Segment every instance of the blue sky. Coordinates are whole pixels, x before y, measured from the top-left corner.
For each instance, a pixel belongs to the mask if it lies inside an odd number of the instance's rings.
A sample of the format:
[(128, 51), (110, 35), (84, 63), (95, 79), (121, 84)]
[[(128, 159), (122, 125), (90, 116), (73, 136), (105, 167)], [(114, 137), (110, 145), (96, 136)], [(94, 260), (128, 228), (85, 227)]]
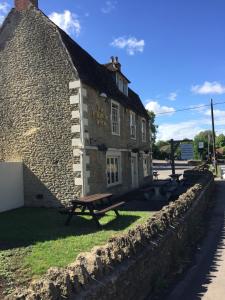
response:
[[(138, 0), (119, 0), (115, 1), (95, 0), (77, 0), (49, 1), (39, 0), (39, 8), (65, 30), (86, 50), (101, 63), (106, 63), (112, 55), (119, 56), (123, 72), (131, 81), (131, 88), (137, 92), (146, 106), (157, 113), (170, 111), (171, 114), (157, 116), (156, 122), (159, 126), (158, 138), (161, 139), (193, 137), (197, 132), (210, 128), (210, 117), (208, 108), (176, 113), (172, 112), (177, 109), (206, 104), (213, 98), (215, 102), (225, 102), (225, 0)], [(225, 104), (215, 106), (216, 131), (225, 133)], [(0, 23), (9, 9), (13, 6), (13, 1), (8, 0), (0, 1)]]

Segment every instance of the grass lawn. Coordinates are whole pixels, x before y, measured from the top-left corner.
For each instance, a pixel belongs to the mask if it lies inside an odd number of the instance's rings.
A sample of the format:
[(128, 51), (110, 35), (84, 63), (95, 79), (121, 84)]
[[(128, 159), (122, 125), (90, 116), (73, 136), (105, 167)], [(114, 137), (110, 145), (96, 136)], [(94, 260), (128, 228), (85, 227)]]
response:
[(0, 300), (3, 293), (8, 293), (12, 291), (15, 286), (24, 285), (32, 279), (38, 277), (46, 272), (48, 268), (55, 266), (63, 267), (74, 261), (79, 253), (85, 251), (89, 251), (93, 246), (105, 244), (109, 238), (118, 233), (125, 231), (138, 224), (145, 222), (153, 213), (149, 212), (142, 212), (120, 211), (121, 217), (116, 218), (114, 212), (109, 212), (99, 221), (103, 225), (101, 230), (97, 229), (95, 223), (88, 217), (74, 217), (71, 222), (70, 226), (64, 226), (66, 216), (59, 214), (55, 209), (41, 209), (37, 208), (33, 209), (24, 208), (13, 211), (0, 214)]

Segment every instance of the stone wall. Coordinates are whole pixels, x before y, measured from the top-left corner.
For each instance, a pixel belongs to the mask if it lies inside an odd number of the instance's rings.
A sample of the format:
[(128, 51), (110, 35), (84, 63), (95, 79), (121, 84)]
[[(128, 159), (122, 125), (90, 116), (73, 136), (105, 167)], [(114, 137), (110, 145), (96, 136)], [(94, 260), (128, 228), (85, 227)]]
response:
[(0, 153), (0, 161), (23, 161), (24, 167), (25, 204), (31, 206), (54, 206), (71, 199), (74, 194), (74, 185), (73, 162), (71, 128), (71, 115), (69, 82), (78, 78), (59, 36), (56, 26), (36, 8), (32, 7), (28, 10), (19, 12), (12, 10), (0, 32)]
[(32, 283), (28, 290), (18, 291), (6, 299), (10, 300), (48, 300), (46, 299), (59, 300), (66, 299), (105, 300), (118, 299), (141, 300), (153, 295), (157, 292), (157, 288), (161, 286), (179, 270), (183, 260), (190, 259), (190, 253), (193, 247), (197, 242), (202, 233), (202, 226), (206, 211), (210, 201), (214, 186), (214, 180), (211, 172), (205, 171), (201, 176), (196, 184), (184, 194), (180, 196), (178, 200), (170, 204), (157, 213), (144, 224), (132, 229), (126, 234), (112, 238), (105, 246), (97, 247), (93, 248), (91, 252), (80, 254), (75, 262), (64, 269), (52, 268), (48, 271), (45, 277), (37, 281)]

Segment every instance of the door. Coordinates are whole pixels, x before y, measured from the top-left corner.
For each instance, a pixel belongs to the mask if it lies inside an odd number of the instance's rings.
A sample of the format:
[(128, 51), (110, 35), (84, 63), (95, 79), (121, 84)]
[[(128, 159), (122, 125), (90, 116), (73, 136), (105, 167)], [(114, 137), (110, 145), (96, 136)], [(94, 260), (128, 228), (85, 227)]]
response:
[(132, 184), (132, 188), (137, 188), (138, 186), (138, 164), (137, 155), (136, 153), (132, 153), (131, 156), (131, 170)]

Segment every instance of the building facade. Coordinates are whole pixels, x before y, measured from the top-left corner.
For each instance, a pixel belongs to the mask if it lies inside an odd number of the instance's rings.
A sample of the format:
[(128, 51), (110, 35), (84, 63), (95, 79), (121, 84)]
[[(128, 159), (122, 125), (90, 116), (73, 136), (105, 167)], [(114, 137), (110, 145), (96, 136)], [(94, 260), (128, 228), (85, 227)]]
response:
[(123, 193), (143, 185), (151, 180), (151, 162), (149, 120), (145, 109), (138, 95), (129, 88), (129, 81), (121, 71), (121, 66), (117, 58), (112, 57), (110, 63), (104, 65), (100, 64), (85, 51), (64, 32), (45, 16), (38, 7), (38, 1), (17, 0), (14, 7), (5, 20), (0, 30), (0, 161), (22, 161), (24, 166), (24, 187), (25, 205), (30, 206), (41, 206), (50, 207), (65, 204), (75, 196), (85, 195), (102, 192)]

